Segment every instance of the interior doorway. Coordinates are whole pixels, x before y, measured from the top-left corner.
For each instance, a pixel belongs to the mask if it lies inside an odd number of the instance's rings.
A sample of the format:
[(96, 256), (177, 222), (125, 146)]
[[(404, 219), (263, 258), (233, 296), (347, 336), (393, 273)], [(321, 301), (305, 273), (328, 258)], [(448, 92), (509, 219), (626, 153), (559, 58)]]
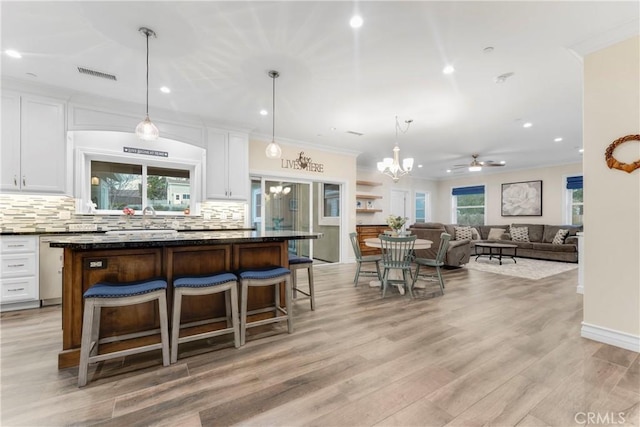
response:
[(249, 210), (251, 214), (251, 225), (260, 231), (290, 230), (314, 232), (323, 234), (322, 239), (304, 240), (290, 240), (288, 249), (290, 254), (309, 257), (319, 264), (340, 262), (341, 234), (341, 208), (343, 204), (342, 185), (338, 183), (298, 181), (267, 177), (253, 177), (251, 183), (251, 197)]

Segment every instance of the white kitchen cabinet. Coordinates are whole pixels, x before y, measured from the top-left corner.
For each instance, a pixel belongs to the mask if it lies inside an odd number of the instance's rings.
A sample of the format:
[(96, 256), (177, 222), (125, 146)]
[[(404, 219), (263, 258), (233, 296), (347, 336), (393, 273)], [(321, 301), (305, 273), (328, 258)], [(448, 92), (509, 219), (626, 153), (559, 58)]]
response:
[(65, 102), (58, 99), (8, 92), (2, 92), (2, 136), (0, 157), (1, 161), (0, 190), (14, 192), (45, 193), (65, 193), (67, 172), (66, 157), (65, 112)]
[(248, 134), (232, 132), (219, 129), (207, 128), (207, 150), (206, 187), (206, 199), (244, 200), (248, 199), (249, 188), (248, 153)]
[(0, 311), (16, 310), (30, 308), (40, 307), (38, 279), (38, 236), (1, 236), (0, 241)]

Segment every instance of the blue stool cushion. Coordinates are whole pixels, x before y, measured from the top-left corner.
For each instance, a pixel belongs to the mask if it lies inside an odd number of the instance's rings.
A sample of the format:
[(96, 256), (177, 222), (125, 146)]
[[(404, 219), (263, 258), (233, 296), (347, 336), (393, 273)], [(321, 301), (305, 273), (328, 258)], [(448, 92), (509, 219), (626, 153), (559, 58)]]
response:
[(204, 276), (194, 276), (184, 277), (174, 280), (173, 285), (175, 288), (182, 287), (197, 288), (206, 287), (210, 287), (230, 282), (237, 281), (237, 277), (231, 273), (221, 273), (217, 274)]
[(83, 294), (84, 298), (119, 298), (139, 295), (167, 288), (167, 281), (160, 279), (153, 279), (138, 282), (118, 283), (99, 282), (91, 287)]
[(268, 279), (275, 278), (286, 275), (291, 273), (290, 270), (283, 267), (273, 266), (275, 267), (258, 268), (260, 269), (243, 270), (238, 274), (241, 279)]
[(312, 259), (305, 257), (293, 255), (289, 257), (289, 264), (300, 264), (313, 263)]

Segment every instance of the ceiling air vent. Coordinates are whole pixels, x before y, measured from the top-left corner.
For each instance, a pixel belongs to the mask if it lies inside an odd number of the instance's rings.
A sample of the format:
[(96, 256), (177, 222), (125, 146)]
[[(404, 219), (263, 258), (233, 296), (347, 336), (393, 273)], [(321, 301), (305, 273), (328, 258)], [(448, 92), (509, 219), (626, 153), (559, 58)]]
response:
[(362, 136), (365, 134), (358, 132), (349, 130), (347, 131), (346, 132), (346, 133), (351, 134), (357, 136)]
[(80, 67), (78, 67), (78, 69), (79, 73), (89, 75), (95, 77), (111, 80), (116, 81), (117, 79), (115, 75), (110, 74), (97, 71), (86, 68)]

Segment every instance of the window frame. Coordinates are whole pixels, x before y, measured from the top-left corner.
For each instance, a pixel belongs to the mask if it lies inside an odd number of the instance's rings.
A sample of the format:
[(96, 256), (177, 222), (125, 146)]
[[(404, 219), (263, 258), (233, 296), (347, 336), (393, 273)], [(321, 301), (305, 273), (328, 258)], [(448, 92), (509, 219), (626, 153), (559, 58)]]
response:
[[(430, 192), (426, 191), (414, 191), (414, 204), (413, 206), (414, 222), (418, 223), (419, 222), (426, 223), (431, 221), (431, 197)], [(418, 200), (420, 194), (424, 197), (424, 218), (419, 218), (417, 212)]]
[[(319, 200), (318, 207), (319, 210), (318, 215), (318, 224), (324, 226), (339, 226), (341, 217), (342, 205), (342, 185), (339, 183), (326, 182), (322, 182), (320, 192), (318, 199)], [(337, 196), (331, 198), (337, 199), (338, 207), (338, 212), (336, 216), (325, 216), (325, 186), (332, 185), (339, 187), (338, 188)]]
[(453, 192), (457, 189), (469, 188), (478, 187), (483, 187), (484, 205), (468, 206), (464, 206), (463, 209), (470, 208), (483, 208), (483, 224), (471, 224), (471, 226), (476, 225), (486, 225), (487, 221), (487, 207), (488, 203), (487, 198), (487, 186), (483, 184), (478, 185), (472, 185), (456, 187), (451, 187), (451, 220), (453, 224), (458, 224), (458, 216), (457, 212), (458, 208), (457, 203), (457, 198), (461, 195), (454, 195)]
[[(567, 188), (570, 177), (571, 178), (581, 177), (584, 183), (584, 176), (579, 174), (574, 175), (569, 175), (565, 176), (563, 180), (564, 196), (564, 223), (567, 225), (572, 225), (579, 226), (583, 225), (583, 221), (581, 224), (573, 224), (573, 208), (576, 206), (582, 206), (582, 215), (584, 218), (584, 184), (579, 188)], [(583, 190), (583, 201), (578, 203), (573, 202), (573, 192), (579, 189)]]
[[(134, 134), (122, 136), (112, 134), (123, 134), (119, 132), (109, 132), (75, 131), (69, 133), (69, 147), (74, 150), (74, 162), (76, 166), (74, 172), (74, 178), (75, 188), (74, 195), (79, 201), (76, 205), (76, 213), (81, 214), (108, 215), (122, 215), (122, 210), (93, 209), (91, 198), (91, 161), (96, 161), (128, 164), (163, 168), (189, 170), (190, 215), (199, 215), (203, 191), (203, 166), (206, 158), (205, 149), (178, 141), (162, 139), (157, 142), (156, 146), (157, 150), (166, 150), (170, 153), (169, 157), (158, 157), (127, 153), (123, 151), (123, 146), (141, 146)], [(100, 140), (100, 147), (86, 145), (86, 134), (96, 134), (96, 140)], [(157, 211), (156, 215), (175, 216), (184, 216), (184, 211)], [(142, 185), (142, 209), (146, 208), (147, 198), (146, 185)], [(74, 142), (74, 134), (82, 134), (82, 142), (78, 143)], [(170, 152), (180, 152), (183, 157), (172, 157)], [(129, 142), (120, 140), (129, 138)]]

